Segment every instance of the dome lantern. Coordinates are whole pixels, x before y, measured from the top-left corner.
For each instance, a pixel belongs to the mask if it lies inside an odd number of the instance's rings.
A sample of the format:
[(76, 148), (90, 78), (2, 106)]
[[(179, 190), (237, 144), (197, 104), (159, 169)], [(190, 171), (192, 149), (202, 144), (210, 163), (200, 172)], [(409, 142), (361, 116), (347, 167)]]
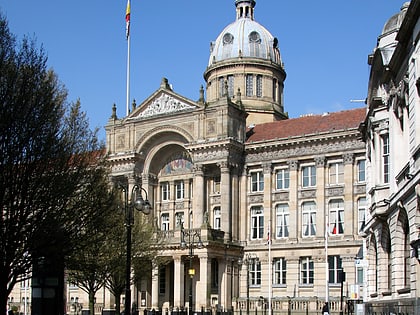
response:
[(254, 20), (254, 8), (256, 4), (257, 3), (253, 0), (236, 0), (235, 4), (237, 9), (236, 8), (237, 14), (236, 19), (247, 18), (251, 18), (249, 19)]

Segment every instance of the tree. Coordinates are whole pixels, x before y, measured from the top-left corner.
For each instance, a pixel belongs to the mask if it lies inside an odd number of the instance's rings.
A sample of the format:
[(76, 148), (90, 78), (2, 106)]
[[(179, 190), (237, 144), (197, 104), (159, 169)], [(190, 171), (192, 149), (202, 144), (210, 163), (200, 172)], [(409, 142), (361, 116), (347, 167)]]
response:
[(91, 165), (100, 165), (103, 159), (103, 149), (98, 143), (96, 136), (97, 132), (89, 130), (86, 115), (81, 111), (80, 102), (68, 104), (66, 88), (59, 81), (54, 71), (47, 69), (47, 58), (43, 49), (36, 47), (36, 42), (25, 37), (19, 44), (11, 33), (6, 19), (0, 14), (0, 195), (0, 206), (2, 213), (0, 219), (0, 313), (5, 313), (8, 296), (15, 285), (30, 275), (33, 262), (44, 257), (65, 257), (81, 239), (90, 233), (91, 220), (99, 216), (98, 209), (90, 207), (88, 202), (89, 190), (103, 169)]
[[(116, 314), (120, 314), (121, 307), (120, 302), (121, 295), (125, 292), (126, 282), (126, 268), (125, 264), (126, 258), (126, 241), (127, 237), (125, 225), (125, 215), (120, 206), (114, 213), (113, 217), (114, 227), (112, 232), (108, 234), (108, 237), (105, 243), (104, 252), (108, 258), (108, 270), (106, 280), (106, 286), (115, 297), (116, 305)], [(158, 253), (161, 244), (163, 240), (160, 236), (152, 222), (152, 218), (145, 215), (134, 210), (134, 223), (132, 231), (132, 267), (134, 272), (133, 283), (138, 283), (139, 280), (151, 274), (151, 265), (157, 261)]]

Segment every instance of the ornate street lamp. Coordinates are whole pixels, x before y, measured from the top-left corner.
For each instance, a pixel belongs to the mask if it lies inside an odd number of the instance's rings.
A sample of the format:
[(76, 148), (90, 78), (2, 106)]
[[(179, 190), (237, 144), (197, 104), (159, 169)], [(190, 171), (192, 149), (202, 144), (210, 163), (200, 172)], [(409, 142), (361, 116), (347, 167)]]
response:
[[(147, 198), (147, 191), (143, 188), (137, 185), (137, 184), (132, 187), (131, 194), (131, 199), (129, 199), (129, 187), (121, 184), (118, 184), (119, 189), (123, 192), (124, 196), (125, 223), (127, 233), (126, 248), (126, 280), (125, 301), (125, 305), (124, 314), (129, 315), (131, 311), (131, 258), (132, 236), (132, 226), (134, 223), (134, 209), (143, 213), (147, 215), (151, 213), (152, 207), (150, 203)], [(143, 192), (145, 193), (145, 198), (141, 197)]]
[[(191, 315), (194, 309), (193, 304), (192, 292), (193, 282), (193, 278), (195, 274), (195, 269), (193, 268), (192, 261), (194, 256), (193, 251), (194, 245), (198, 248), (202, 248), (203, 246), (201, 239), (200, 230), (190, 230), (192, 229), (185, 230), (182, 221), (181, 223), (181, 242), (180, 246), (184, 249), (188, 247), (189, 251), (188, 259), (189, 257), (189, 265), (188, 274), (190, 278), (189, 289), (189, 310), (188, 314)], [(185, 241), (187, 236), (187, 242)], [(197, 241), (194, 239), (197, 238)]]
[(246, 314), (249, 315), (250, 311), (250, 299), (249, 295), (250, 281), (250, 268), (254, 263), (255, 265), (255, 260), (257, 259), (257, 255), (252, 253), (247, 253), (246, 255), (245, 253), (244, 259), (239, 261), (239, 264), (242, 265), (246, 265), (247, 269), (246, 290), (247, 288), (246, 295)]

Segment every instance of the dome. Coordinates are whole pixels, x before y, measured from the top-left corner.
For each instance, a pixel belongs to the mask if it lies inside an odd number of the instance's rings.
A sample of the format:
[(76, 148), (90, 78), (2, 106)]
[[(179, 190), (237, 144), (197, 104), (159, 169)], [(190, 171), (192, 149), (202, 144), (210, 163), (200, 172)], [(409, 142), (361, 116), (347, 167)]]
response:
[(213, 65), (214, 63), (233, 58), (244, 57), (248, 57), (267, 60), (275, 63), (281, 65), (280, 53), (278, 47), (278, 40), (264, 27), (254, 20), (253, 10), (256, 2), (252, 0), (238, 0), (235, 2), (237, 9), (237, 17), (236, 21), (227, 26), (220, 34), (215, 41), (211, 43), (210, 51), (209, 66)]
[(402, 6), (400, 12), (399, 12), (391, 17), (385, 24), (382, 31), (382, 36), (386, 35), (399, 29), (404, 18), (408, 8), (410, 4), (410, 2), (405, 2)]

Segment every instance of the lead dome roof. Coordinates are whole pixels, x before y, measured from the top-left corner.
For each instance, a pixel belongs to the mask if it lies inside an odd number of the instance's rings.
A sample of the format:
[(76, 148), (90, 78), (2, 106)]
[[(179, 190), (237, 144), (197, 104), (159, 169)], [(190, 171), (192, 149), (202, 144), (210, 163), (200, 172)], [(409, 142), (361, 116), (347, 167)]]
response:
[(278, 44), (278, 40), (263, 26), (254, 20), (254, 9), (256, 2), (252, 0), (235, 0), (236, 10), (236, 21), (228, 25), (219, 35), (215, 41), (211, 43), (210, 52), (210, 56), (208, 66), (215, 64), (213, 63), (233, 58), (244, 57), (248, 57), (268, 60), (280, 65), (282, 64)]

